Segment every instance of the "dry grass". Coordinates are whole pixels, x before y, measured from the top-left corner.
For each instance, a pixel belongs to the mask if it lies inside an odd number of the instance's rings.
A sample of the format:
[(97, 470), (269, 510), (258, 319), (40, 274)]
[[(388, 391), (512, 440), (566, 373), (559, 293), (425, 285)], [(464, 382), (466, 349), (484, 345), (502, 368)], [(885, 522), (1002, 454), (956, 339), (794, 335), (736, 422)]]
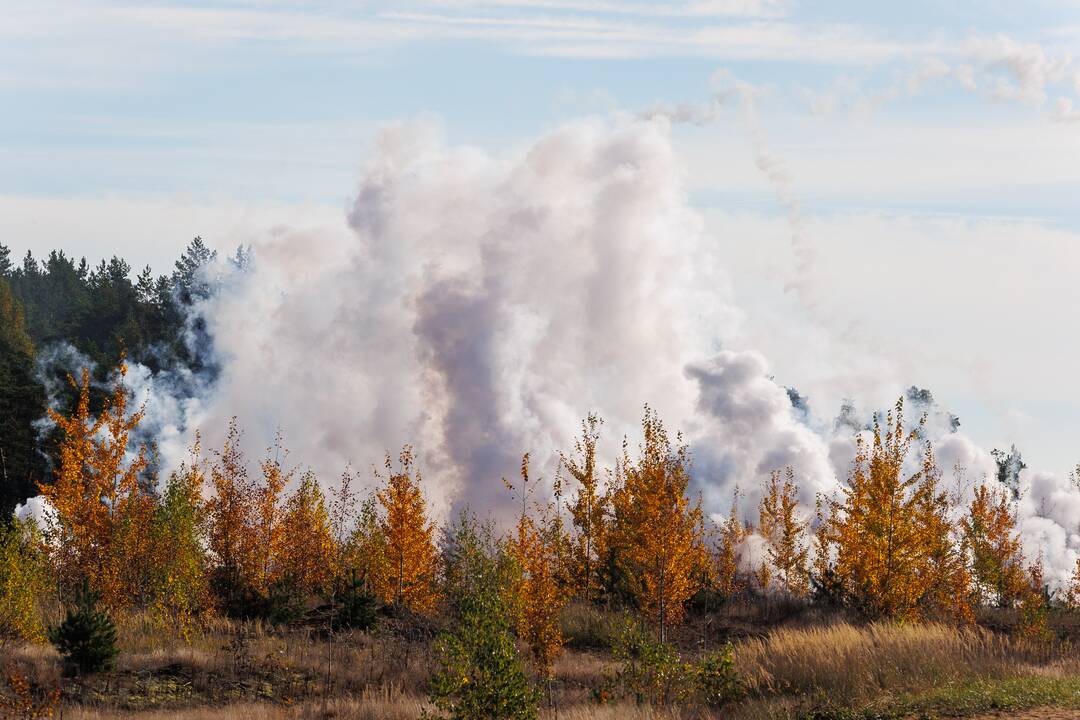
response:
[[(64, 717), (90, 720), (105, 717), (170, 718), (198, 720), (241, 717), (247, 720), (313, 720), (327, 717), (361, 720), (415, 720), (426, 707), (426, 684), (433, 670), (430, 640), (406, 638), (390, 630), (342, 635), (335, 641), (333, 666), (327, 683), (328, 640), (315, 632), (302, 629), (283, 631), (261, 625), (215, 620), (183, 639), (170, 635), (145, 618), (129, 618), (120, 633), (122, 651), (115, 673), (65, 685)], [(759, 627), (756, 636), (741, 633), (735, 644), (735, 665), (746, 683), (747, 699), (715, 716), (746, 719), (818, 716), (856, 717), (872, 711), (873, 717), (891, 717), (902, 709), (932, 716), (941, 708), (956, 714), (973, 713), (990, 706), (1026, 707), (1042, 703), (1069, 703), (1080, 694), (1080, 660), (1067, 644), (1033, 645), (985, 630), (932, 625), (853, 625), (803, 617), (775, 628)], [(543, 720), (691, 720), (709, 715), (701, 709), (594, 705), (589, 695), (616, 666), (608, 650), (595, 646), (624, 619), (589, 608), (571, 608), (563, 626), (582, 641), (557, 659), (553, 697), (559, 710), (541, 709)], [(5, 650), (38, 687), (56, 687), (60, 680), (59, 658), (51, 648), (22, 646)], [(700, 619), (697, 629), (688, 626), (683, 651), (692, 654), (699, 645), (694, 638), (725, 621), (720, 617), (713, 626)]]
[(856, 703), (888, 693), (912, 692), (928, 688), (975, 679), (998, 679), (1029, 673), (1037, 660), (1044, 667), (1052, 663), (1059, 667), (1066, 657), (1064, 649), (1046, 645), (1034, 645), (976, 628), (963, 629), (933, 624), (904, 626), (885, 624), (857, 627), (847, 624), (808, 629), (779, 629), (764, 639), (742, 642), (735, 649), (736, 666), (745, 678), (752, 693), (759, 695), (821, 695), (846, 704)]

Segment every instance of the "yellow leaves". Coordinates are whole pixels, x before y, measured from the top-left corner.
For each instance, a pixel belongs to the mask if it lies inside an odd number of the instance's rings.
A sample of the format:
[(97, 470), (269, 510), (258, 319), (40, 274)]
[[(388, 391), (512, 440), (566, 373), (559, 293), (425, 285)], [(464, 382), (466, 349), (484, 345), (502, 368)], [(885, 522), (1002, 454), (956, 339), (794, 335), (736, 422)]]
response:
[(128, 394), (122, 382), (127, 366), (121, 361), (110, 394), (97, 418), (91, 418), (89, 407), (90, 374), (84, 369), (79, 382), (68, 378), (79, 394), (73, 413), (69, 417), (50, 409), (49, 414), (62, 433), (59, 451), (59, 463), (54, 484), (40, 486), (40, 490), (56, 511), (56, 521), (46, 530), (50, 537), (54, 564), (62, 583), (69, 588), (85, 576), (101, 595), (103, 604), (113, 611), (130, 605), (139, 595), (148, 563), (148, 534), (155, 501), (141, 487), (139, 481), (148, 464), (146, 448), (139, 445), (133, 457), (129, 457), (129, 437), (143, 418), (143, 410), (128, 414)]
[(594, 598), (601, 592), (599, 573), (602, 562), (608, 553), (611, 497), (600, 490), (596, 462), (596, 449), (599, 438), (599, 427), (604, 422), (597, 416), (591, 413), (582, 424), (582, 436), (575, 441), (575, 452), (572, 457), (560, 453), (560, 465), (578, 482), (574, 501), (567, 505), (575, 531), (570, 541), (570, 575), (576, 591), (583, 597)]
[(325, 591), (334, 577), (336, 549), (325, 499), (313, 474), (309, 472), (302, 477), (298, 488), (287, 502), (281, 528), (281, 536), (287, 540), (277, 547), (273, 567), (273, 580), (287, 581), (298, 593), (315, 594)]
[[(927, 612), (946, 613), (961, 619), (970, 618), (966, 567), (953, 539), (946, 495), (939, 490), (939, 472), (928, 444), (919, 469), (909, 473), (906, 464), (912, 444), (918, 437), (925, 419), (913, 430), (905, 431), (903, 421), (903, 402), (899, 401), (894, 412), (888, 414), (884, 431), (876, 420), (870, 446), (860, 437), (857, 444), (857, 454), (841, 500), (828, 500), (829, 512), (819, 532), (819, 541), (827, 554), (819, 554), (818, 574), (834, 579), (848, 602), (867, 615), (915, 620)], [(835, 551), (835, 564), (825, 568), (823, 558)]]
[[(560, 529), (544, 515), (554, 507), (541, 508), (539, 523), (534, 519), (529, 511), (528, 502), (537, 483), (529, 478), (529, 453), (523, 456), (520, 470), (522, 481), (520, 496), (522, 507), (515, 533), (507, 542), (508, 553), (517, 565), (513, 603), (519, 636), (527, 643), (540, 675), (546, 678), (551, 675), (553, 662), (561, 651), (563, 640), (559, 623), (559, 617), (566, 600), (565, 592), (558, 579), (559, 559), (559, 545), (562, 539)], [(512, 490), (514, 486), (504, 480), (504, 484)]]
[(385, 545), (385, 566), (379, 570), (374, 578), (376, 591), (383, 600), (419, 612), (429, 612), (434, 608), (437, 597), (435, 590), (437, 555), (433, 539), (434, 527), (427, 517), (426, 501), (420, 486), (421, 478), (419, 470), (414, 468), (414, 460), (411, 447), (405, 446), (399, 456), (399, 471), (393, 472), (390, 456), (385, 460), (388, 476), (385, 485), (375, 492), (383, 511), (383, 516), (379, 525)]
[(644, 441), (638, 459), (632, 462), (625, 447), (619, 470), (620, 482), (613, 492), (612, 503), (615, 519), (612, 540), (627, 571), (641, 606), (649, 616), (659, 624), (662, 640), (667, 625), (682, 620), (685, 602), (700, 588), (701, 578), (695, 571), (707, 565), (703, 541), (701, 502), (692, 505), (687, 495), (690, 459), (687, 446), (677, 436), (677, 445), (673, 447), (660, 419), (646, 406), (643, 424)]
[(738, 576), (738, 548), (745, 539), (749, 531), (743, 525), (738, 516), (738, 490), (736, 490), (728, 517), (720, 526), (714, 562), (714, 579), (716, 591), (723, 597), (729, 597), (742, 589)]
[(960, 522), (964, 546), (974, 577), (975, 589), (981, 602), (990, 602), (1005, 607), (1014, 605), (1023, 595), (1026, 585), (1023, 568), (1023, 555), (1019, 536), (1016, 526), (1016, 517), (1009, 504), (1008, 496), (1000, 489), (992, 489), (984, 485), (977, 488), (967, 514)]

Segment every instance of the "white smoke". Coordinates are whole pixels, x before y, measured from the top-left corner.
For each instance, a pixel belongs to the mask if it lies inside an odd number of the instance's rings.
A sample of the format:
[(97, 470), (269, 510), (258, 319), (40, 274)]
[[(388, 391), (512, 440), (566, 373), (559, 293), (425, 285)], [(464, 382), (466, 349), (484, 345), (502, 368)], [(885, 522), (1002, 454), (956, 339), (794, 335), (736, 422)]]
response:
[[(325, 479), (335, 478), (348, 463), (361, 468), (408, 442), (416, 445), (437, 508), (467, 503), (484, 510), (498, 509), (504, 496), (498, 478), (515, 473), (521, 453), (531, 451), (540, 471), (552, 476), (556, 450), (568, 448), (583, 416), (596, 411), (606, 419), (603, 452), (612, 460), (623, 434), (636, 438), (643, 402), (652, 405), (671, 428), (684, 430), (695, 457), (695, 482), (711, 514), (726, 514), (736, 484), (743, 490), (742, 510), (752, 515), (769, 472), (792, 466), (800, 484), (804, 515), (819, 493), (831, 494), (848, 472), (854, 451), (853, 428), (794, 408), (785, 388), (771, 379), (765, 357), (738, 346), (740, 314), (731, 297), (721, 259), (686, 196), (666, 117), (589, 120), (560, 127), (506, 157), (445, 145), (432, 124), (406, 122), (381, 132), (348, 215), (348, 228), (328, 233), (281, 230), (256, 245), (252, 271), (232, 274), (200, 310), (219, 356), (221, 376), (205, 400), (171, 407), (184, 422), (157, 421), (163, 428), (201, 428), (210, 446), (219, 443), (230, 416), (239, 416), (252, 453), (267, 447), (280, 426), (295, 456)], [(1019, 513), (1028, 557), (1042, 556), (1049, 582), (1059, 587), (1071, 574), (1080, 545), (1075, 526), (1080, 495), (1068, 481), (1025, 471)], [(993, 481), (997, 464), (929, 400), (909, 402), (909, 420), (928, 412), (927, 435), (959, 503), (965, 504), (977, 484)], [(801, 214), (782, 165), (765, 167), (798, 233)], [(175, 464), (181, 457), (184, 433), (174, 433), (166, 448)], [(754, 128), (753, 92), (736, 90)], [(720, 76), (713, 108), (731, 95)], [(755, 145), (760, 162), (769, 152), (762, 135)]]
[[(682, 429), (695, 457), (694, 480), (711, 514), (726, 514), (736, 484), (744, 490), (743, 511), (754, 510), (769, 472), (793, 466), (807, 513), (818, 493), (831, 493), (848, 472), (854, 448), (853, 427), (794, 407), (785, 388), (772, 379), (764, 356), (740, 344), (740, 320), (716, 246), (689, 204), (666, 118), (615, 117), (582, 121), (557, 128), (516, 151), (498, 157), (474, 148), (447, 147), (431, 123), (398, 124), (380, 133), (344, 226), (330, 231), (279, 229), (255, 244), (253, 266), (241, 273), (220, 262), (218, 289), (197, 306), (221, 370), (212, 385), (202, 379), (132, 367), (126, 382), (145, 407), (165, 468), (178, 466), (194, 431), (201, 430), (205, 447), (219, 447), (231, 416), (239, 417), (248, 454), (258, 457), (280, 427), (292, 454), (328, 483), (346, 468), (380, 464), (384, 454), (412, 442), (419, 453), (429, 495), (441, 512), (461, 503), (497, 512), (506, 497), (498, 478), (516, 473), (521, 453), (532, 451), (537, 472), (552, 476), (557, 450), (569, 448), (585, 414), (596, 411), (606, 419), (603, 453), (610, 462), (624, 434), (636, 440), (644, 402), (653, 406), (671, 429)], [(1071, 574), (1079, 549), (1080, 492), (1065, 479), (1025, 470), (1020, 515), (1027, 556), (1042, 556), (1051, 583), (1058, 587)], [(994, 459), (953, 426), (946, 413), (932, 412), (929, 430), (940, 464), (968, 498), (974, 483), (993, 481)]]
[(325, 478), (335, 477), (348, 462), (363, 467), (410, 441), (418, 447), (437, 503), (498, 506), (501, 476), (514, 474), (522, 452), (529, 451), (551, 473), (556, 450), (566, 448), (585, 414), (595, 410), (605, 417), (613, 453), (623, 432), (633, 434), (647, 401), (674, 427), (685, 427), (697, 411), (697, 385), (683, 373), (687, 362), (707, 356), (735, 327), (739, 317), (726, 291), (727, 282), (697, 214), (688, 207), (665, 122), (626, 119), (584, 121), (555, 130), (519, 152), (500, 159), (474, 149), (444, 147), (433, 127), (409, 122), (382, 132), (348, 218), (351, 232), (315, 237), (284, 233), (255, 246), (255, 269), (214, 296), (202, 310), (223, 366), (213, 395), (186, 419), (214, 444), (231, 416), (238, 415), (253, 447), (262, 447), (280, 425), (293, 452)]

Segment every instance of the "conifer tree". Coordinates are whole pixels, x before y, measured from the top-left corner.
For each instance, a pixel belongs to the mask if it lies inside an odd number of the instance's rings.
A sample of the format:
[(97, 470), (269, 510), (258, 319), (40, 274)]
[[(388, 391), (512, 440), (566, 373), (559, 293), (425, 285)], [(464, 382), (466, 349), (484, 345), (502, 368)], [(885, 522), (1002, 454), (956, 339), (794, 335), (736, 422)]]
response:
[(9, 516), (15, 505), (34, 493), (35, 481), (43, 478), (45, 469), (41, 454), (37, 450), (37, 432), (34, 423), (45, 414), (45, 394), (35, 375), (35, 350), (26, 329), (23, 305), (15, 296), (5, 275), (0, 272), (0, 516)]
[(91, 589), (88, 583), (84, 582), (76, 593), (74, 606), (68, 610), (62, 623), (50, 631), (50, 640), (64, 658), (67, 673), (87, 674), (112, 669), (118, 652), (116, 644), (116, 627), (108, 613), (98, 609), (99, 594)]

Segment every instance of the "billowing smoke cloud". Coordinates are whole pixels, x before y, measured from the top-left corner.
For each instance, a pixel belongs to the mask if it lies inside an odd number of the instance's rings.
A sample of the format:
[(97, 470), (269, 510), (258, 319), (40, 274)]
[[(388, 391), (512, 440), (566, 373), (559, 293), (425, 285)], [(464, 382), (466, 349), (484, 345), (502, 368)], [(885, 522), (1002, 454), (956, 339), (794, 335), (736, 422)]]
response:
[(221, 358), (222, 372), (212, 396), (189, 415), (186, 426), (203, 428), (208, 441), (216, 442), (230, 415), (239, 415), (252, 447), (261, 448), (280, 425), (294, 454), (326, 477), (335, 477), (348, 462), (361, 467), (410, 441), (418, 447), (438, 502), (491, 506), (500, 493), (499, 477), (514, 474), (521, 453), (529, 449), (540, 462), (567, 446), (584, 414), (594, 410), (605, 416), (613, 452), (623, 432), (633, 434), (646, 401), (674, 426), (684, 428), (697, 413), (697, 383), (683, 372), (688, 361), (707, 357), (737, 326), (738, 314), (728, 298), (727, 283), (697, 214), (688, 207), (665, 121), (622, 120), (583, 122), (558, 129), (511, 157), (495, 158), (474, 149), (444, 147), (432, 126), (405, 123), (382, 132), (349, 215), (350, 232), (314, 237), (285, 232), (256, 247), (254, 270), (217, 292), (202, 310)]
[[(194, 430), (202, 431), (205, 447), (219, 446), (231, 416), (239, 417), (248, 454), (259, 457), (280, 428), (293, 455), (329, 483), (348, 465), (362, 469), (410, 442), (417, 448), (431, 498), (442, 513), (461, 503), (497, 512), (505, 495), (498, 478), (516, 473), (521, 453), (531, 451), (539, 473), (553, 474), (556, 450), (569, 448), (583, 416), (596, 411), (606, 419), (602, 452), (610, 462), (624, 434), (635, 441), (644, 402), (654, 407), (672, 430), (683, 430), (695, 457), (694, 481), (711, 514), (726, 514), (736, 484), (742, 488), (744, 510), (756, 507), (762, 482), (771, 471), (792, 466), (800, 483), (805, 512), (819, 493), (832, 493), (851, 465), (855, 429), (866, 427), (871, 415), (850, 406), (839, 421), (772, 379), (764, 356), (739, 344), (741, 315), (730, 294), (721, 256), (688, 202), (665, 118), (616, 118), (566, 124), (505, 157), (445, 145), (431, 124), (405, 122), (381, 132), (343, 227), (330, 231), (279, 229), (253, 247), (254, 261), (245, 271), (219, 261), (214, 291), (194, 308), (215, 351), (216, 378), (153, 374), (134, 366), (127, 381), (139, 400), (147, 400), (148, 422), (166, 468), (178, 465)], [(1071, 573), (1079, 548), (1080, 492), (1060, 478), (1024, 470), (1020, 514), (1028, 555), (1042, 555), (1050, 579), (1058, 585)], [(913, 393), (909, 402), (928, 413), (928, 435), (960, 500), (996, 473), (995, 459), (959, 431), (952, 415), (938, 410), (929, 394)]]

